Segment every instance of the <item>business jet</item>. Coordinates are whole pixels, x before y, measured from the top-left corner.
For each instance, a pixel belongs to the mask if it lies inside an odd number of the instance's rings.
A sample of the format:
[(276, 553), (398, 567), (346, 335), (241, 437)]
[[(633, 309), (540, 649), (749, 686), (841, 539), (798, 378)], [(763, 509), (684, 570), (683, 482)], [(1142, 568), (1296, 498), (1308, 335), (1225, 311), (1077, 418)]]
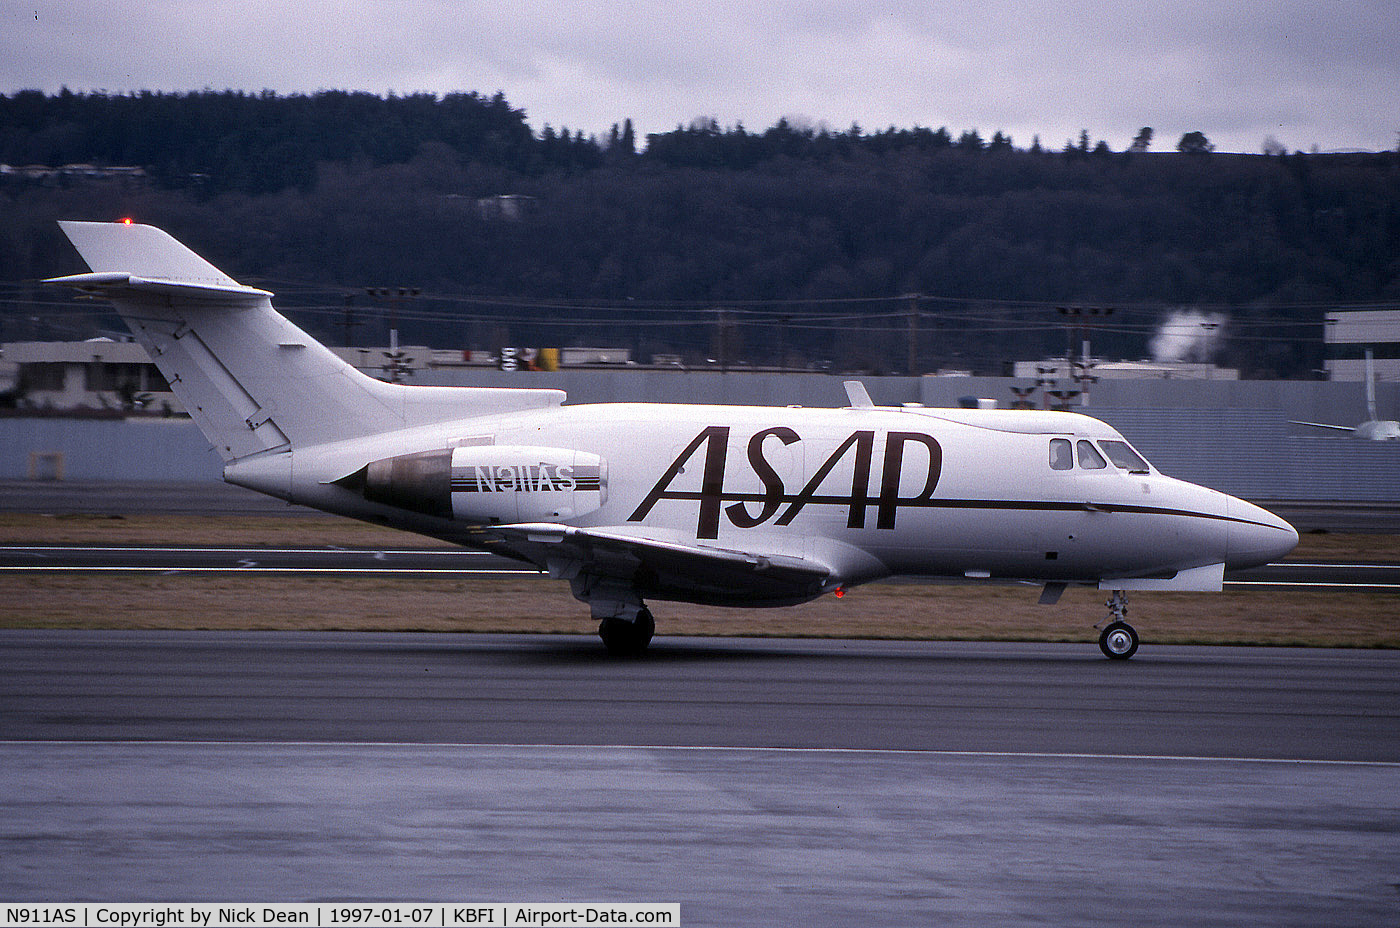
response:
[(1291, 424), (1301, 425), (1349, 433), (1351, 437), (1367, 440), (1378, 441), (1400, 440), (1400, 421), (1392, 420), (1379, 420), (1377, 410), (1373, 350), (1368, 347), (1365, 351), (1365, 376), (1368, 419), (1356, 426), (1349, 426), (1294, 420), (1290, 420)]
[(1126, 621), (1126, 592), (1140, 590), (1220, 590), (1224, 570), (1264, 564), (1293, 550), (1298, 536), (1289, 524), (1247, 501), (1159, 474), (1116, 430), (1091, 417), (1058, 411), (877, 407), (859, 381), (847, 382), (848, 407), (816, 408), (627, 403), (570, 406), (557, 390), (387, 384), (358, 372), (273, 309), (270, 292), (238, 283), (162, 230), (134, 223), (60, 223), (91, 272), (49, 280), (110, 299), (223, 460), (225, 481), (328, 512), (415, 532), (534, 564), (588, 606), (608, 651), (625, 656), (643, 653), (656, 629), (647, 599), (750, 608), (793, 605), (895, 575), (1031, 582), (1042, 586), (1040, 602), (1053, 605), (1070, 583), (1111, 591), (1099, 645), (1107, 658), (1123, 660), (1136, 653), (1140, 636)]

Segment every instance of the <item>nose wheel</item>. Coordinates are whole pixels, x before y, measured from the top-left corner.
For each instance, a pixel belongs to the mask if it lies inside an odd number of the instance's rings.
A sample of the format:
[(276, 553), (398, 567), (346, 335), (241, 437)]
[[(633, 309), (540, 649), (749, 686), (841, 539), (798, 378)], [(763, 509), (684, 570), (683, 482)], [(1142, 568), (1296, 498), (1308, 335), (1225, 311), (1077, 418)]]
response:
[(1109, 623), (1102, 628), (1099, 638), (1099, 647), (1105, 656), (1113, 660), (1126, 660), (1132, 657), (1139, 645), (1139, 637), (1135, 629), (1125, 621), (1127, 610), (1127, 601), (1123, 591), (1114, 591), (1106, 604), (1109, 609)]

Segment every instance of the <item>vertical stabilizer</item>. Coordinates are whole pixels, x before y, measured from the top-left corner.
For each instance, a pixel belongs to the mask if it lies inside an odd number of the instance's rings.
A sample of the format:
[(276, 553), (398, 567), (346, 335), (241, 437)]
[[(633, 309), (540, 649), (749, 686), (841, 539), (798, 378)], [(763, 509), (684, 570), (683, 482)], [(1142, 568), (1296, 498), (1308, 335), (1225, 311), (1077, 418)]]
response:
[(225, 461), (281, 450), (355, 438), (436, 421), (468, 418), (494, 412), (558, 404), (564, 396), (558, 391), (404, 386), (383, 383), (356, 370), (273, 309), (268, 292), (239, 284), (164, 231), (150, 226), (124, 223), (61, 222), (61, 226), (93, 273), (55, 279), (52, 283), (72, 286), (110, 299), (208, 439)]

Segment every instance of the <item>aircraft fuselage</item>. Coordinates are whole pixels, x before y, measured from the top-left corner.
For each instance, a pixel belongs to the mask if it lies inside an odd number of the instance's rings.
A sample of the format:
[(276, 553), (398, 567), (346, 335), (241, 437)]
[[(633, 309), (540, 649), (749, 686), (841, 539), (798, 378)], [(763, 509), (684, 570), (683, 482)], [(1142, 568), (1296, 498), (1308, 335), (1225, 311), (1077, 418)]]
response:
[[(607, 404), (557, 407), (471, 420), (230, 464), (226, 479), (302, 503), (367, 520), (392, 520), (418, 531), (471, 545), (482, 524), (550, 521), (581, 527), (603, 526), (683, 543), (804, 558), (833, 568), (825, 590), (894, 575), (969, 577), (1089, 583), (1167, 577), (1212, 563), (1234, 568), (1265, 562), (1297, 541), (1292, 528), (1266, 511), (1222, 493), (1164, 476), (1142, 463), (1135, 472), (1112, 463), (1100, 442), (1124, 443), (1120, 434), (1097, 419), (1071, 413), (905, 408), (798, 408)], [(435, 453), (450, 465), (448, 480), (417, 490), (431, 505), (377, 502), (337, 481), (367, 462)], [(1052, 442), (1070, 446), (1056, 470)], [(687, 599), (682, 589), (647, 593)]]

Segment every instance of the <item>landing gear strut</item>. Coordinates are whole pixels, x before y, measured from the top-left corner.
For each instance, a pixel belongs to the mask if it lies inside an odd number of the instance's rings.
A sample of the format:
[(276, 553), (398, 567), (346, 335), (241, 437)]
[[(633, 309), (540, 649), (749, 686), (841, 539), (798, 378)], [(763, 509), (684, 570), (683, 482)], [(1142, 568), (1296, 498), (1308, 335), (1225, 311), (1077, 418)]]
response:
[(599, 627), (599, 635), (610, 655), (622, 657), (633, 657), (641, 655), (646, 649), (654, 635), (655, 623), (650, 610), (643, 606), (637, 611), (634, 621), (618, 616), (608, 617), (601, 620)]
[(1099, 639), (1099, 647), (1106, 657), (1113, 660), (1126, 660), (1132, 657), (1139, 645), (1139, 637), (1135, 629), (1125, 621), (1127, 610), (1126, 596), (1122, 590), (1115, 590), (1105, 604), (1109, 609), (1109, 624), (1103, 627)]

